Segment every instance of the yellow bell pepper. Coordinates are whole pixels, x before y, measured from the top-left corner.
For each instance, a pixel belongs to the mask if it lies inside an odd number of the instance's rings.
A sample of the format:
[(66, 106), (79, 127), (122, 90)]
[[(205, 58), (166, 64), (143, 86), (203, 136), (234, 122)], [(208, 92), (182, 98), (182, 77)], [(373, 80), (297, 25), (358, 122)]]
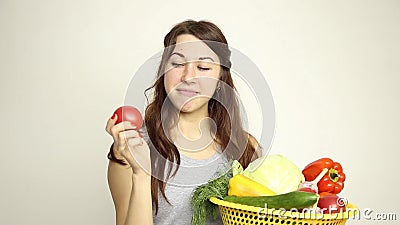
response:
[(229, 184), (228, 195), (231, 196), (268, 196), (275, 195), (275, 193), (268, 188), (261, 184), (241, 174), (238, 174), (234, 176), (229, 180)]

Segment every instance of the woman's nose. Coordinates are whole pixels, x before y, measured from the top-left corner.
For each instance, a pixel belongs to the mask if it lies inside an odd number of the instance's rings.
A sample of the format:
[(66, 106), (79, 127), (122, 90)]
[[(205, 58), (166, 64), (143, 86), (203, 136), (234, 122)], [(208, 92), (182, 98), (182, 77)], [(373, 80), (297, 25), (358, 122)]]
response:
[(182, 83), (184, 81), (187, 81), (196, 77), (195, 64), (192, 62), (188, 62), (183, 66), (185, 66), (181, 79)]

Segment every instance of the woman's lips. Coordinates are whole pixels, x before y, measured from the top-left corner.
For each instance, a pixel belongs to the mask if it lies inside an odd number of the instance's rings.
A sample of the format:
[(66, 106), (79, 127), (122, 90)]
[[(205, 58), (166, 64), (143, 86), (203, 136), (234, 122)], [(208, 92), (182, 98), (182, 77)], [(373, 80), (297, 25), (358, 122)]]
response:
[(195, 96), (199, 94), (199, 92), (193, 90), (183, 89), (177, 89), (177, 92), (182, 95), (189, 97), (191, 97)]

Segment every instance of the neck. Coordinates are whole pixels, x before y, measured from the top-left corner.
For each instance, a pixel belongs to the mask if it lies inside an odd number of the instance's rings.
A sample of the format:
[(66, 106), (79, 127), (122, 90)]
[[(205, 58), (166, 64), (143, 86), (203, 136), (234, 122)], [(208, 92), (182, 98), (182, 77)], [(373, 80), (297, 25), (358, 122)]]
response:
[(182, 134), (188, 138), (193, 140), (198, 139), (201, 135), (202, 132), (208, 131), (210, 130), (210, 126), (207, 120), (203, 120), (208, 117), (209, 117), (208, 108), (209, 107), (204, 107), (204, 108), (197, 110), (194, 112), (181, 112), (179, 116), (178, 125), (179, 129), (181, 130)]

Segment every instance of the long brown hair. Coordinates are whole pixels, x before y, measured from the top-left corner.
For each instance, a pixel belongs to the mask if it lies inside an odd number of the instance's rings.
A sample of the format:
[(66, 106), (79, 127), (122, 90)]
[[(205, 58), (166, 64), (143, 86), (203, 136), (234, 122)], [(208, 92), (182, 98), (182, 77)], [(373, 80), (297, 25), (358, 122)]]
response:
[[(151, 182), (152, 201), (157, 214), (158, 210), (158, 195), (159, 191), (168, 202), (168, 200), (165, 194), (166, 179), (159, 179), (163, 174), (166, 167), (166, 160), (178, 164), (177, 168), (167, 167), (167, 179), (177, 171), (180, 163), (180, 155), (177, 148), (164, 131), (161, 113), (164, 104), (170, 104), (164, 85), (164, 80), (163, 78), (167, 61), (172, 53), (172, 46), (176, 44), (177, 36), (185, 34), (192, 35), (199, 39), (204, 41), (218, 56), (220, 60), (220, 82), (224, 82), (227, 85), (222, 85), (213, 95), (220, 95), (219, 97), (229, 104), (221, 104), (221, 102), (216, 100), (218, 96), (214, 96), (209, 100), (208, 105), (209, 117), (215, 122), (217, 129), (215, 135), (215, 142), (220, 145), (222, 150), (226, 152), (227, 158), (236, 159), (245, 167), (252, 161), (256, 152), (260, 147), (257, 141), (247, 132), (243, 128), (240, 112), (239, 101), (235, 93), (235, 89), (230, 70), (231, 64), (230, 60), (231, 52), (229, 49), (227, 41), (220, 29), (213, 23), (206, 21), (201, 21), (187, 20), (174, 26), (164, 38), (164, 50), (159, 68), (158, 67), (157, 78), (153, 86), (148, 89), (153, 91), (153, 97), (145, 111), (145, 124), (150, 139), (149, 144), (151, 155), (153, 176)], [(117, 161), (110, 150), (109, 157), (112, 160)], [(222, 44), (216, 45), (212, 43), (220, 43)], [(159, 160), (161, 157), (165, 160)]]

